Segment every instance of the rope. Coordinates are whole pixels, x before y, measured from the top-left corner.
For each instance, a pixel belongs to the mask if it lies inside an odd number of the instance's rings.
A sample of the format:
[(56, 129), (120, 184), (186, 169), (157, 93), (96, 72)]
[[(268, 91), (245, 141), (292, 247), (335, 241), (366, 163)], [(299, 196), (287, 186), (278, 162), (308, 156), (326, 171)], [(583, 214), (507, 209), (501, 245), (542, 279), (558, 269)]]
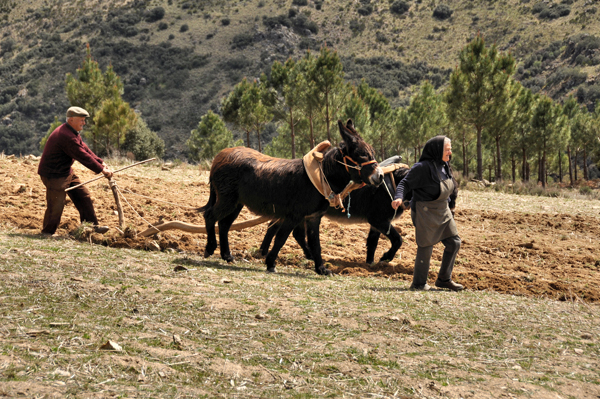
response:
[(129, 202), (125, 197), (116, 184), (115, 185), (117, 191), (120, 195), (125, 201), (129, 206), (137, 215), (139, 217), (151, 227), (156, 229), (156, 228), (153, 224), (149, 222), (138, 213), (135, 209)]
[[(392, 226), (392, 222), (396, 217), (397, 209), (398, 208), (394, 209), (394, 215), (392, 219), (392, 221), (390, 221), (390, 224), (388, 228), (387, 235), (389, 235)], [(384, 183), (386, 190), (392, 201), (394, 200), (394, 198), (391, 194), (388, 187), (384, 177)]]
[(351, 200), (351, 196), (352, 195), (348, 194), (348, 205), (347, 216), (349, 220), (351, 218), (350, 209)]
[(153, 198), (139, 194), (133, 192), (129, 189), (125, 189), (125, 192), (129, 194), (135, 195), (140, 197), (152, 200), (158, 202), (166, 203), (167, 204), (176, 206), (188, 209), (193, 209), (197, 211), (198, 207), (191, 207), (178, 204), (166, 201)]

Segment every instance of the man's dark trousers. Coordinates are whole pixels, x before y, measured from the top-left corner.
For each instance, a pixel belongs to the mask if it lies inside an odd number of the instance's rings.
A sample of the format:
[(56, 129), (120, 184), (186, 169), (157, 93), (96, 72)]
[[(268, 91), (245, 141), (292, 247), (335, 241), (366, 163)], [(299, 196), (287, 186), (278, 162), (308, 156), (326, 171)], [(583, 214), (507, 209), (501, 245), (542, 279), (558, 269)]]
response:
[(94, 225), (98, 225), (98, 221), (94, 209), (90, 193), (84, 185), (65, 193), (65, 189), (80, 184), (80, 180), (74, 173), (66, 177), (56, 178), (47, 178), (42, 176), (41, 179), (46, 188), (46, 198), (47, 206), (44, 217), (42, 233), (50, 234), (54, 234), (59, 226), (65, 203), (67, 193), (79, 212), (81, 222), (88, 222)]

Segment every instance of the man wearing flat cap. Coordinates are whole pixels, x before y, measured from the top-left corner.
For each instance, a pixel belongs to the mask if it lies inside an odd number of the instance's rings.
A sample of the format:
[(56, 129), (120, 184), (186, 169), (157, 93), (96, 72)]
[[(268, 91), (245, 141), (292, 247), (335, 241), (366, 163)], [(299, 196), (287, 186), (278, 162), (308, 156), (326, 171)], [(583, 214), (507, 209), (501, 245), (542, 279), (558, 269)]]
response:
[(85, 118), (90, 116), (85, 109), (78, 107), (70, 107), (67, 111), (66, 122), (54, 130), (47, 139), (38, 168), (38, 172), (43, 183), (46, 187), (46, 199), (47, 205), (43, 222), (42, 234), (53, 235), (59, 226), (65, 203), (67, 193), (79, 212), (81, 222), (90, 222), (94, 227), (94, 231), (103, 234), (110, 228), (104, 226), (98, 226), (98, 221), (88, 189), (84, 185), (65, 193), (66, 189), (81, 183), (80, 178), (73, 173), (72, 165), (75, 160), (96, 173), (103, 173), (106, 178), (111, 179), (113, 172), (107, 166), (102, 159), (95, 155), (83, 141), (80, 134), (85, 124)]

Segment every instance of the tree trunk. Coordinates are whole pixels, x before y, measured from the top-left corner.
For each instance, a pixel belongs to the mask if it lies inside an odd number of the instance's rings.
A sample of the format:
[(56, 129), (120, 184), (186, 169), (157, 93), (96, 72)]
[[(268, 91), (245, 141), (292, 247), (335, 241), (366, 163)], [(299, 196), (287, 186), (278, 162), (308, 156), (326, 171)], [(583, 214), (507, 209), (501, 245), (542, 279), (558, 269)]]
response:
[(511, 158), (512, 168), (512, 183), (514, 184), (516, 181), (516, 161), (515, 156), (513, 153)]
[(583, 166), (584, 180), (589, 180), (589, 174), (587, 162), (587, 153), (585, 145), (583, 148)]
[(563, 174), (562, 165), (562, 151), (560, 150), (558, 150), (559, 171), (559, 182), (562, 183)]
[(496, 175), (496, 181), (501, 183), (502, 179), (502, 162), (500, 146), (500, 138), (496, 136), (496, 170), (497, 168)]
[(313, 119), (312, 114), (309, 119), (310, 140), (310, 143), (311, 149), (315, 147), (314, 135), (313, 124)]
[(570, 144), (567, 148), (568, 161), (569, 167), (569, 174), (570, 184), (572, 187), (573, 183), (573, 171), (571, 153), (571, 151)]
[(260, 136), (260, 128), (257, 124), (257, 131), (258, 147), (258, 151), (262, 153), (261, 139)]
[(249, 149), (250, 147), (250, 131), (248, 130), (246, 130), (246, 145)]
[(544, 148), (542, 155), (541, 169), (542, 173), (541, 172), (542, 186), (544, 188), (546, 188), (546, 151)]
[(538, 152), (538, 183), (542, 183), (542, 185), (545, 184), (541, 181), (543, 180), (542, 177), (544, 173), (544, 168), (542, 165), (542, 160), (543, 154), (540, 152)]
[(483, 178), (483, 169), (482, 148), (482, 129), (481, 127), (477, 127), (477, 141), (476, 145), (477, 149), (477, 179), (482, 180)]
[(524, 146), (522, 149), (522, 180), (523, 182), (528, 181), (528, 167), (526, 153), (526, 149)]
[(468, 170), (467, 153), (467, 149), (465, 137), (463, 134), (462, 146), (463, 152), (463, 173), (465, 178), (468, 179)]
[(526, 166), (526, 181), (528, 182), (530, 179), (530, 174), (531, 172), (529, 163), (527, 161)]
[(295, 128), (293, 120), (293, 110), (290, 106), (290, 119), (291, 139), (291, 159), (295, 159), (296, 148), (295, 147), (295, 133), (294, 128)]
[(577, 168), (578, 152), (579, 152), (576, 148), (574, 156), (574, 177), (575, 183), (578, 179), (578, 168)]
[(329, 141), (332, 142), (332, 140), (330, 130), (330, 121), (329, 108), (328, 91), (326, 91), (325, 94), (326, 116), (326, 120), (327, 136)]

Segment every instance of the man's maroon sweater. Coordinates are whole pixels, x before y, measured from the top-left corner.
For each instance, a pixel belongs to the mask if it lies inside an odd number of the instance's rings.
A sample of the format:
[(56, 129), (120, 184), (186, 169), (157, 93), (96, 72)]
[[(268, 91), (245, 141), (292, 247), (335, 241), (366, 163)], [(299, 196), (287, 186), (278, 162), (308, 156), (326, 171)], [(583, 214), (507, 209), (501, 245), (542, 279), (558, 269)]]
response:
[(72, 164), (76, 160), (94, 172), (99, 174), (105, 168), (102, 166), (103, 160), (94, 154), (83, 141), (79, 133), (72, 128), (68, 123), (64, 123), (53, 131), (46, 142), (41, 158), (38, 169), (38, 174), (47, 178), (56, 178), (65, 177), (72, 173)]

